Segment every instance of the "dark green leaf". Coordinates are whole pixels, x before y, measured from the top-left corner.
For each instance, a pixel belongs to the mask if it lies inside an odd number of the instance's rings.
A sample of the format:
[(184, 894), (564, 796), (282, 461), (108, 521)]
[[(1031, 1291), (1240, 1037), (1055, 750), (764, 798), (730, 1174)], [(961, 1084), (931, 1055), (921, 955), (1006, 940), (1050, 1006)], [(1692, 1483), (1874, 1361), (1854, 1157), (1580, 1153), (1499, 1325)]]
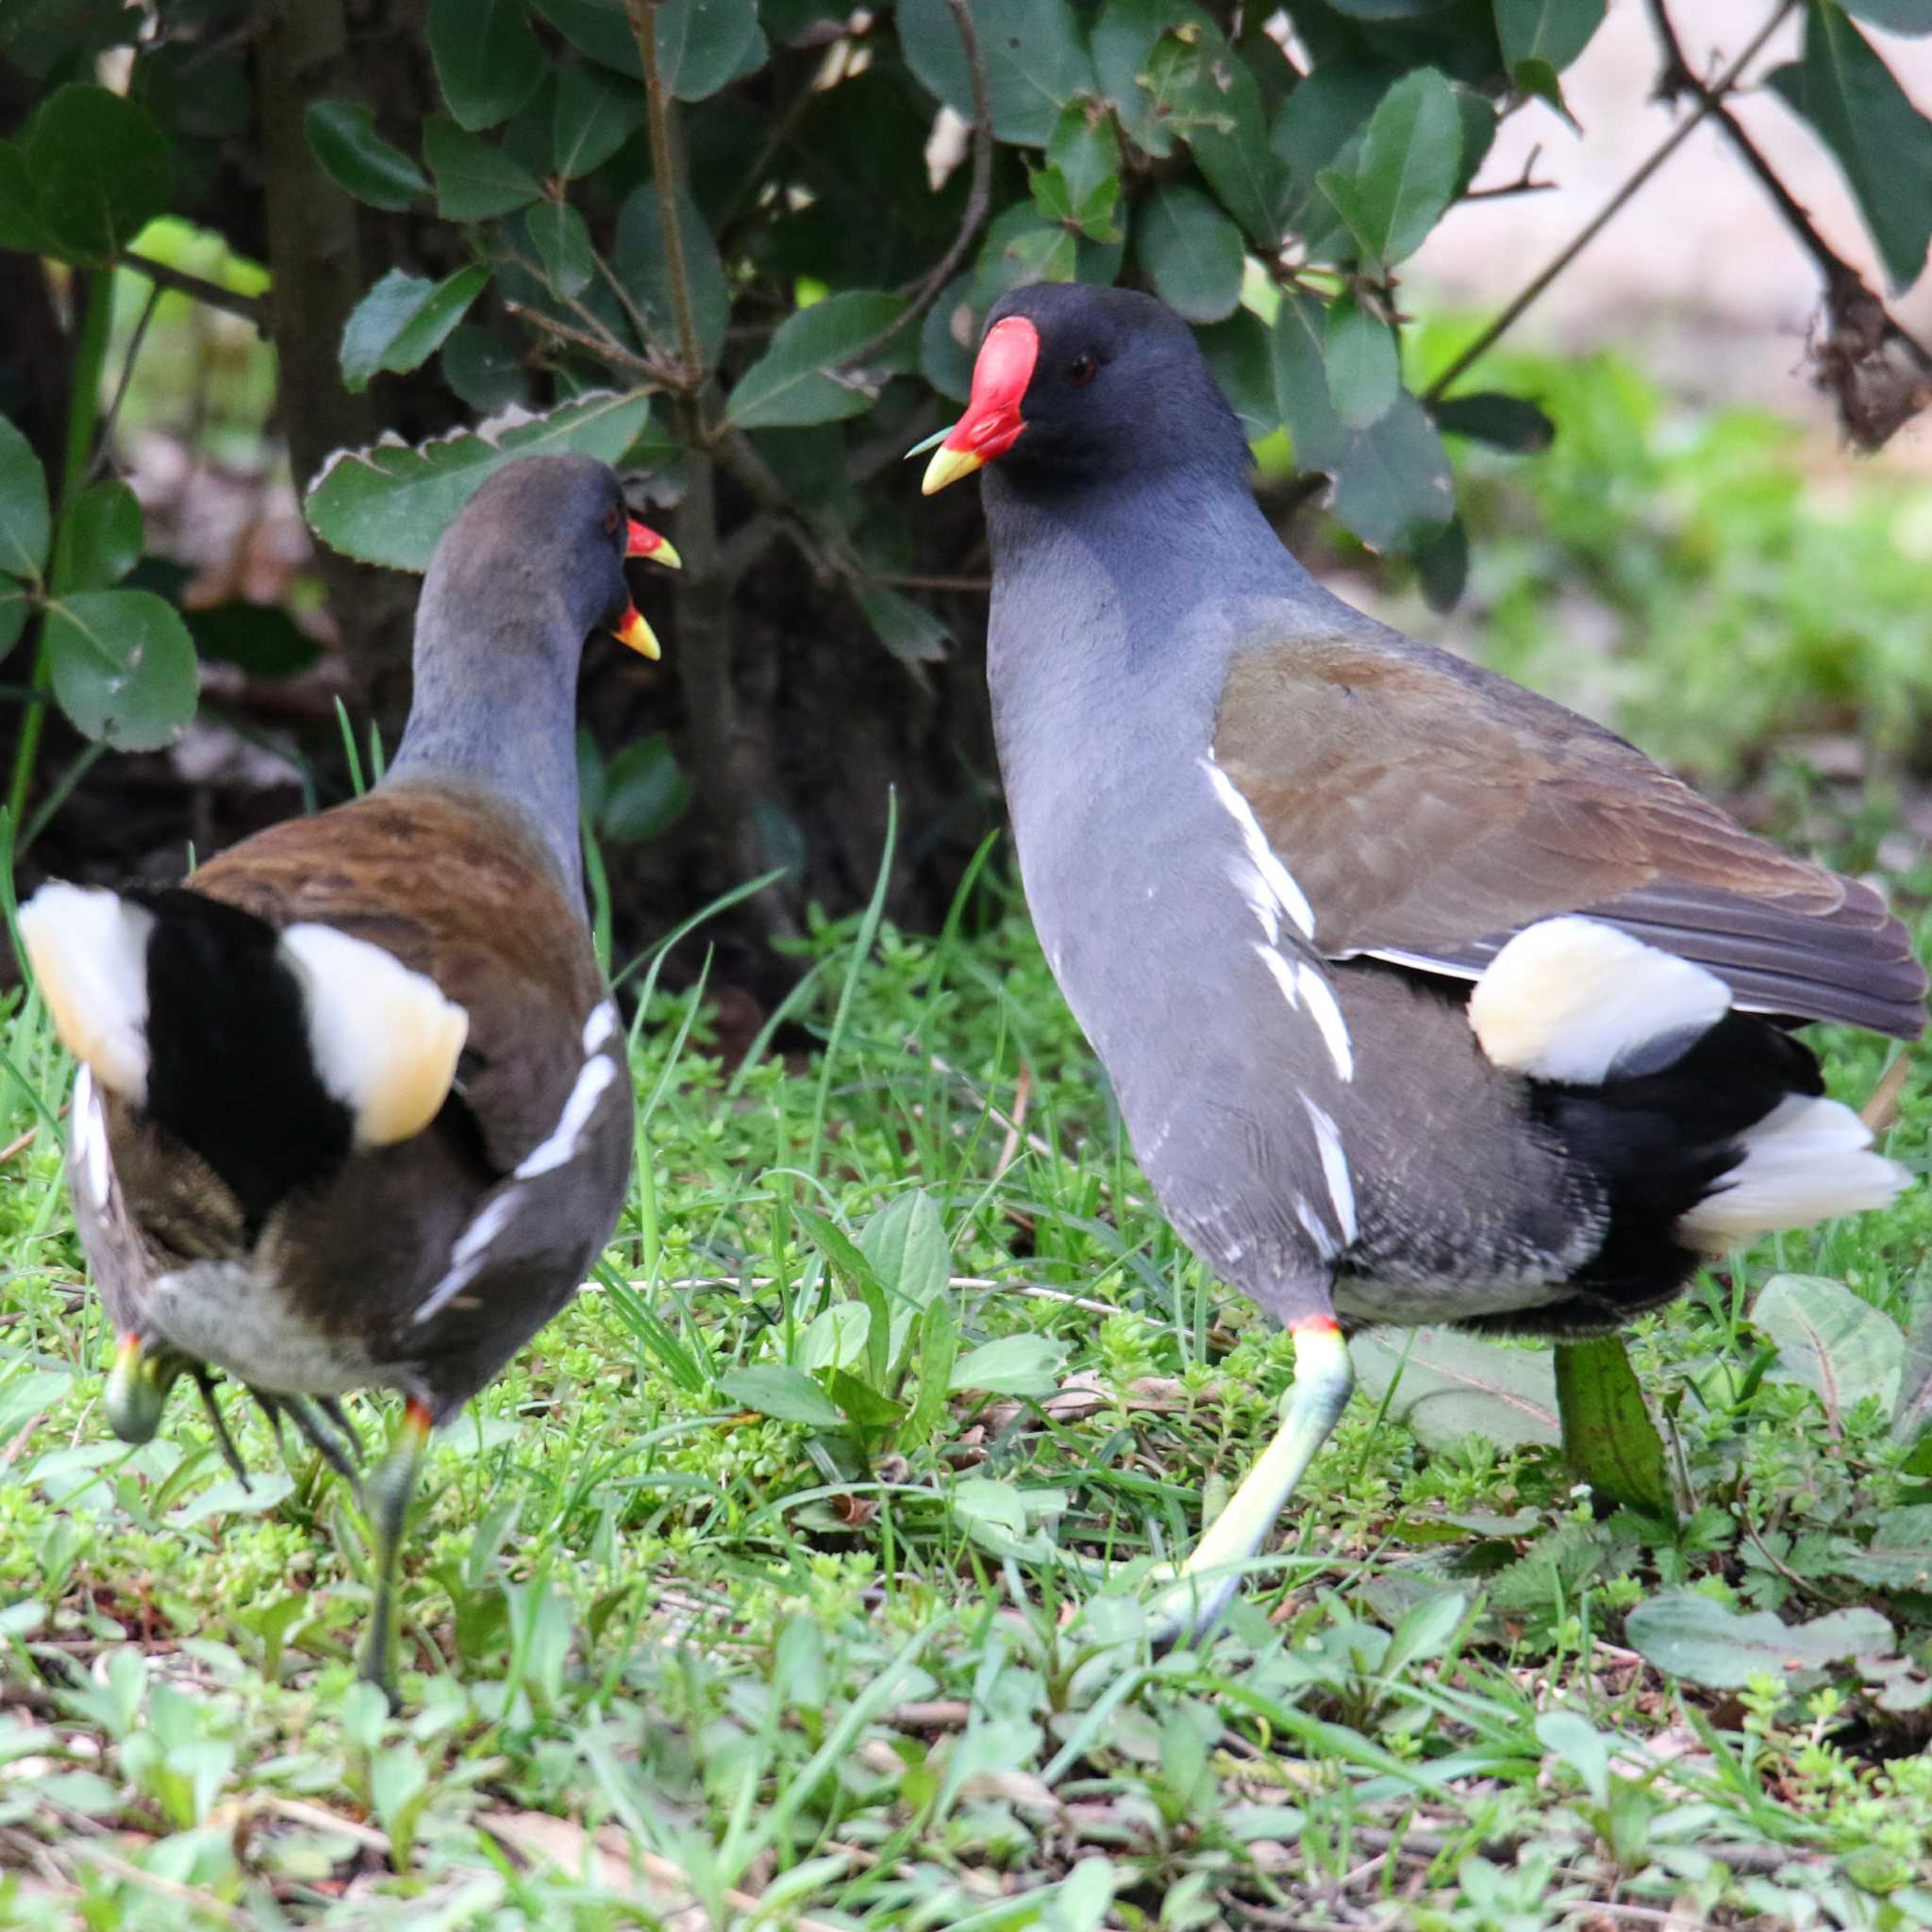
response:
[(345, 387), (360, 391), (376, 371), (406, 372), (414, 368), (439, 348), (487, 283), (491, 270), (478, 263), (458, 271), (435, 285), (391, 269), (363, 298), (345, 325), (341, 358)]
[[(1091, 26), (1091, 42), (1095, 82), (1104, 100), (1111, 102), (1124, 133), (1146, 154), (1161, 158), (1174, 152), (1176, 107), (1185, 116), (1188, 104), (1174, 100), (1175, 92), (1191, 90), (1199, 75), (1197, 48), (1203, 32), (1220, 32), (1205, 10), (1186, 0), (1108, 0)], [(1159, 61), (1155, 53), (1165, 39), (1168, 43)]]
[(1896, 291), (1911, 285), (1924, 268), (1932, 236), (1932, 123), (1918, 111), (1874, 47), (1836, 5), (1817, 4), (1808, 8), (1802, 58), (1771, 73), (1768, 83), (1818, 132), (1843, 171)]
[[(1002, 142), (1043, 149), (1050, 141), (1062, 112), (1074, 96), (1093, 91), (1093, 73), (1074, 14), (1064, 0), (974, 0), (973, 12), (986, 74), (994, 131)], [(974, 116), (967, 58), (947, 0), (899, 0), (896, 27), (908, 67), (926, 88), (970, 122)]]
[(859, 1236), (859, 1247), (871, 1262), (880, 1282), (905, 1300), (924, 1307), (947, 1290), (953, 1258), (938, 1207), (926, 1192), (915, 1189), (896, 1195), (869, 1221)]
[(777, 1420), (821, 1428), (841, 1428), (845, 1423), (842, 1414), (814, 1377), (800, 1370), (775, 1364), (758, 1364), (728, 1371), (718, 1378), (718, 1389), (729, 1401)]
[(0, 658), (9, 651), (18, 640), (34, 607), (24, 587), (9, 577), (0, 576)]
[(978, 331), (978, 318), (969, 303), (972, 279), (970, 273), (955, 279), (929, 308), (921, 325), (919, 370), (923, 378), (943, 396), (962, 404), (968, 399)]
[(429, 192), (429, 181), (414, 161), (375, 133), (373, 108), (358, 103), (333, 100), (315, 103), (307, 109), (303, 123), (308, 146), (325, 172), (352, 198), (371, 206), (393, 211), (407, 210), (417, 197)]
[(854, 597), (879, 640), (893, 656), (905, 661), (930, 662), (944, 661), (952, 635), (933, 612), (887, 585), (858, 578), (851, 584)]
[(1326, 320), (1324, 357), (1331, 400), (1344, 425), (1364, 430), (1381, 419), (1394, 402), (1400, 387), (1400, 356), (1392, 330), (1381, 317), (1345, 294), (1330, 305)]
[(981, 316), (1008, 289), (1035, 281), (1067, 281), (1075, 278), (1079, 263), (1077, 239), (1067, 230), (1043, 222), (1032, 204), (1018, 204), (1007, 208), (989, 225), (966, 297)]
[(1502, 392), (1475, 391), (1441, 400), (1435, 404), (1432, 411), (1439, 429), (1514, 452), (1535, 454), (1548, 448), (1555, 436), (1555, 423), (1543, 410), (1529, 401)]
[(1273, 150), (1259, 89), (1249, 69), (1215, 28), (1208, 37), (1202, 81), (1204, 115), (1187, 135), (1198, 168), (1220, 201), (1266, 257), (1274, 255), (1281, 244), (1283, 207), (1287, 191), (1286, 169)]
[(1258, 316), (1240, 307), (1226, 321), (1197, 329), (1197, 339), (1220, 389), (1241, 420), (1244, 436), (1253, 444), (1281, 427), (1273, 377), (1271, 331)]
[(1134, 242), (1137, 258), (1160, 297), (1190, 322), (1209, 323), (1227, 317), (1239, 303), (1244, 266), (1244, 245), (1240, 228), (1207, 193), (1184, 184), (1170, 184), (1142, 203), (1136, 221)]
[(1546, 60), (1530, 58), (1516, 62), (1510, 72), (1510, 79), (1518, 93), (1541, 100), (1572, 125), (1573, 129), (1580, 134), (1582, 130), (1570, 110), (1563, 95), (1557, 71)]
[(1879, 1516), (1869, 1542), (1857, 1554), (1840, 1557), (1836, 1567), (1858, 1581), (1885, 1591), (1932, 1591), (1932, 1505), (1924, 1504), (1884, 1510)]
[(192, 641), (178, 612), (153, 592), (122, 589), (80, 591), (49, 604), (44, 635), (52, 660), (54, 692), (63, 710), (83, 735), (121, 751), (156, 750), (171, 744), (194, 713), (197, 698), (196, 662)]
[(236, 599), (184, 612), (198, 653), (202, 658), (234, 664), (253, 677), (278, 678), (298, 675), (318, 661), (322, 648), (282, 608)]
[(1835, 1423), (1863, 1397), (1875, 1397), (1889, 1414), (1898, 1391), (1905, 1354), (1905, 1339), (1896, 1322), (1840, 1282), (1824, 1276), (1779, 1274), (1764, 1285), (1751, 1309), (1752, 1320), (1779, 1348), (1774, 1378), (1798, 1382), (1817, 1393)]
[(1349, 1345), (1357, 1375), (1371, 1401), (1381, 1401), (1392, 1386), (1388, 1413), (1409, 1427), (1424, 1447), (1447, 1450), (1476, 1435), (1502, 1448), (1560, 1442), (1554, 1372), (1549, 1355), (1496, 1344), (1445, 1330), (1374, 1331), (1357, 1336)]
[(1565, 1457), (1574, 1474), (1609, 1502), (1660, 1518), (1674, 1517), (1674, 1497), (1667, 1473), (1665, 1450), (1620, 1338), (1613, 1335), (1574, 1342), (1558, 1342), (1555, 1349), (1555, 1375)]
[(1909, 36), (1932, 35), (1932, 6), (1925, 0), (1841, 0), (1847, 11), (1885, 30)]
[(514, 113), (529, 100), (543, 77), (545, 64), (541, 48), (529, 24), (527, 0), (430, 0), (427, 29), (430, 49), (442, 95), (458, 125), (470, 131), (491, 127)]
[(1419, 586), (1427, 608), (1441, 615), (1454, 609), (1466, 588), (1469, 566), (1469, 546), (1467, 533), (1460, 517), (1453, 517), (1434, 537), (1420, 544), (1414, 552)]
[(1058, 1389), (1069, 1344), (1032, 1333), (1007, 1337), (980, 1345), (957, 1361), (951, 1379), (951, 1389), (1020, 1396), (1045, 1396)]
[(1091, 101), (1074, 101), (1060, 115), (1047, 147), (1048, 164), (1060, 172), (1074, 205), (1078, 206), (1111, 178), (1117, 180), (1120, 163), (1119, 141), (1112, 123)]
[(1497, 31), (1506, 67), (1512, 69), (1523, 60), (1541, 59), (1559, 73), (1575, 59), (1602, 24), (1606, 11), (1606, 0), (1493, 0)]
[(464, 324), (454, 330), (441, 351), (443, 376), (457, 395), (480, 416), (486, 416), (510, 403), (525, 401), (528, 389), (520, 354), (482, 325)]
[(691, 785), (680, 768), (666, 734), (658, 732), (625, 745), (610, 761), (604, 774), (604, 799), (596, 819), (600, 833), (618, 842), (642, 842), (662, 837), (689, 808), (692, 794)]
[(37, 185), (24, 147), (0, 140), (0, 249), (41, 255), (55, 253), (55, 242), (40, 219)]
[(1772, 1612), (1736, 1613), (1707, 1596), (1680, 1591), (1658, 1596), (1633, 1607), (1625, 1617), (1625, 1636), (1632, 1646), (1659, 1671), (1713, 1689), (1741, 1689), (1756, 1675), (1765, 1675), (1781, 1684), (1790, 1684), (1799, 1673), (1818, 1671), (1832, 1663), (1890, 1650), (1894, 1640), (1891, 1624), (1871, 1608), (1839, 1609), (1804, 1625), (1785, 1626)]
[(1492, 145), (1498, 125), (1497, 110), (1490, 100), (1473, 89), (1459, 86), (1452, 90), (1459, 116), (1461, 145), (1456, 190), (1457, 197), (1466, 192)]
[(567, 203), (543, 199), (529, 210), (525, 223), (550, 286), (559, 297), (567, 298), (580, 292), (591, 281), (594, 269), (594, 255), (587, 225), (577, 210)]
[(63, 514), (57, 537), (54, 576), (63, 591), (104, 590), (120, 581), (139, 561), (143, 542), (143, 521), (140, 504), (127, 485), (110, 478), (89, 487)]
[(1335, 11), (1357, 20), (1373, 23), (1401, 23), (1418, 20), (1443, 9), (1451, 0), (1328, 0)]
[(907, 1412), (906, 1407), (843, 1370), (835, 1369), (830, 1372), (830, 1387), (832, 1397), (847, 1419), (860, 1427), (890, 1428), (898, 1423)]
[(312, 530), (332, 547), (362, 561), (421, 572), (450, 522), (484, 479), (508, 463), (531, 454), (587, 454), (615, 463), (642, 431), (647, 416), (647, 399), (641, 395), (601, 392), (584, 396), (491, 437), (467, 432), (431, 441), (420, 448), (380, 443), (336, 457), (305, 496), (305, 515)]
[(642, 79), (642, 62), (623, 0), (534, 0), (536, 10), (549, 20), (575, 47), (593, 60), (637, 82)]
[(541, 185), (533, 175), (502, 151), (441, 116), (431, 117), (425, 125), (424, 150), (436, 183), (438, 213), (448, 220), (474, 221), (507, 213), (528, 204), (541, 193)]
[(1297, 86), (1276, 113), (1269, 142), (1288, 173), (1284, 222), (1317, 259), (1335, 259), (1355, 246), (1336, 208), (1319, 186), (1320, 173), (1333, 165), (1351, 173), (1358, 155), (1361, 135), (1394, 77), (1394, 71), (1380, 65), (1332, 60), (1318, 67)]
[(1453, 92), (1438, 71), (1424, 68), (1407, 75), (1388, 91), (1370, 122), (1353, 172), (1331, 167), (1317, 177), (1362, 248), (1364, 262), (1379, 273), (1402, 261), (1422, 242), (1455, 196), (1461, 149), (1461, 119)]
[(921, 1320), (916, 1393), (900, 1440), (903, 1447), (916, 1450), (929, 1440), (945, 1417), (958, 1351), (958, 1315), (950, 1297), (942, 1293), (929, 1303)]
[(24, 435), (5, 417), (0, 415), (0, 573), (22, 578), (37, 578), (46, 562), (52, 534), (48, 496), (41, 463)]
[[(741, 375), (728, 399), (728, 418), (741, 428), (815, 424), (861, 414), (873, 405), (875, 369), (865, 381), (841, 367), (905, 308), (903, 298), (880, 291), (855, 291), (830, 296), (789, 317), (774, 334), (765, 354)], [(905, 347), (909, 350), (917, 339), (908, 330)]]
[[(611, 267), (647, 319), (655, 343), (675, 354), (679, 345), (671, 290), (665, 268), (664, 230), (655, 185), (647, 183), (631, 192), (621, 209)], [(716, 365), (732, 308), (730, 293), (708, 226), (688, 195), (679, 195), (680, 226), (698, 341), (707, 367)]]
[(26, 157), (37, 195), (37, 219), (58, 255), (91, 266), (106, 266), (127, 248), (150, 220), (166, 210), (172, 194), (175, 168), (173, 147), (143, 106), (99, 87), (77, 84), (61, 88), (38, 110), (26, 140)]
[(558, 76), (552, 142), (555, 171), (565, 179), (575, 179), (601, 166), (642, 125), (645, 112), (643, 92), (636, 85), (620, 82), (597, 66), (575, 63), (563, 67)]
[(756, 0), (665, 0), (654, 7), (660, 70), (667, 89), (680, 100), (696, 101), (708, 98), (740, 74), (748, 56), (758, 47), (759, 38)]

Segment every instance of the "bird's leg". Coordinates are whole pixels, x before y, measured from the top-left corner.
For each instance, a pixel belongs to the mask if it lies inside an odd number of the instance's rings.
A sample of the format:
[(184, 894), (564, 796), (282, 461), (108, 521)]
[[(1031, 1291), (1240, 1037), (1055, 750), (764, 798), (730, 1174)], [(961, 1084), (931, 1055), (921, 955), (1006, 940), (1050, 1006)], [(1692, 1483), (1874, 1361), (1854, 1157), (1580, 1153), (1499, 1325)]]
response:
[(284, 1407), (281, 1398), (272, 1392), (246, 1384), (247, 1391), (269, 1423), (275, 1441), (277, 1453), (287, 1461), (288, 1457), (288, 1445), (283, 1427)]
[[(350, 1431), (347, 1442), (354, 1445), (353, 1451), (325, 1424), (320, 1412), (325, 1404), (304, 1397), (281, 1396), (278, 1401), (298, 1430), (329, 1467), (359, 1494), (359, 1440)], [(325, 1398), (327, 1406), (341, 1413), (332, 1398)]]
[(1291, 1324), (1296, 1352), (1295, 1378), (1283, 1401), (1280, 1425), (1275, 1436), (1153, 1606), (1155, 1643), (1161, 1647), (1205, 1637), (1224, 1611), (1240, 1583), (1241, 1566), (1255, 1555), (1315, 1456), (1333, 1430), (1353, 1391), (1354, 1377), (1346, 1344), (1332, 1315), (1324, 1314)]
[(246, 1470), (214, 1395), (213, 1379), (205, 1364), (192, 1363), (188, 1367), (214, 1432), (221, 1454), (244, 1492), (251, 1491)]
[(359, 1466), (364, 1457), (364, 1446), (358, 1430), (335, 1395), (317, 1397), (316, 1406), (339, 1432), (352, 1460)]
[(382, 1689), (393, 1708), (399, 1702), (395, 1689), (396, 1598), (402, 1540), (408, 1507), (425, 1456), (432, 1424), (427, 1407), (412, 1397), (386, 1457), (371, 1475), (362, 1492), (377, 1547), (374, 1610), (359, 1662), (359, 1677)]
[(114, 1365), (106, 1387), (104, 1407), (111, 1427), (120, 1439), (130, 1443), (145, 1443), (154, 1438), (171, 1386), (188, 1365), (185, 1357), (164, 1344), (149, 1349), (137, 1333), (121, 1336)]

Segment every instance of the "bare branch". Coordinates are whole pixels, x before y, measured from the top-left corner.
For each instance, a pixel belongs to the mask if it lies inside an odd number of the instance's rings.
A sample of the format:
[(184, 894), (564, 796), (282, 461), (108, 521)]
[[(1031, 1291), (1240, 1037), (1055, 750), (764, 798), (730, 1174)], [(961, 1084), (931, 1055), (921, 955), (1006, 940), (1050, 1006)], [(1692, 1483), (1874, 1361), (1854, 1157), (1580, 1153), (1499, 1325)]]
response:
[(675, 166), (672, 117), (675, 108), (659, 71), (655, 31), (655, 12), (661, 0), (626, 0), (626, 9), (642, 62), (647, 99), (652, 163), (663, 230), (665, 269), (677, 329), (682, 375), (675, 386), (688, 396), (695, 395), (706, 379), (682, 237), (678, 200), (678, 173)]
[(196, 275), (181, 271), (131, 250), (120, 257), (118, 264), (143, 275), (158, 288), (181, 292), (203, 304), (240, 317), (260, 329), (266, 325), (260, 298), (242, 294)]

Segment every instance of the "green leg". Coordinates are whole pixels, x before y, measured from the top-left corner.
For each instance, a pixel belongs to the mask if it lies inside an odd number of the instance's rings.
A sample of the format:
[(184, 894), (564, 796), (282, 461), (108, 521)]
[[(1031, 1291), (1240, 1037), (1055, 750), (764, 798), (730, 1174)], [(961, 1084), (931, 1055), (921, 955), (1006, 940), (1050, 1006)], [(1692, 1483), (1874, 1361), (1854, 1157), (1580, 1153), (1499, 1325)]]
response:
[(189, 1365), (186, 1358), (164, 1344), (149, 1349), (136, 1334), (122, 1336), (105, 1393), (105, 1410), (110, 1425), (122, 1441), (142, 1444), (154, 1439), (172, 1385)]
[(1296, 1376), (1282, 1405), (1282, 1423), (1275, 1436), (1167, 1588), (1152, 1604), (1155, 1643), (1161, 1647), (1204, 1638), (1221, 1615), (1240, 1584), (1241, 1566), (1254, 1557), (1315, 1456), (1335, 1427), (1354, 1388), (1354, 1374), (1345, 1343), (1331, 1316), (1295, 1325)]
[(376, 1543), (375, 1600), (359, 1663), (359, 1677), (382, 1689), (393, 1707), (398, 1702), (395, 1680), (396, 1601), (402, 1539), (409, 1505), (425, 1457), (431, 1425), (427, 1410), (411, 1399), (389, 1452), (368, 1480), (363, 1494)]

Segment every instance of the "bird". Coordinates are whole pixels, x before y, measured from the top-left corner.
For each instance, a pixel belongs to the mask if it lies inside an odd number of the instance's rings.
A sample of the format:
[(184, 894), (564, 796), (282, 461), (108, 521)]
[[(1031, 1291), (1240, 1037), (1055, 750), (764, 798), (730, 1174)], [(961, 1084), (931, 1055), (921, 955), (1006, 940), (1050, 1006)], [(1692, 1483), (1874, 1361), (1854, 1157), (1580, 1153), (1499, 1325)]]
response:
[(1250, 490), (1248, 444), (1185, 322), (1144, 292), (1053, 282), (1011, 291), (989, 310), (964, 414), (935, 441), (924, 494), (978, 472), (993, 573), (986, 656), (996, 745), (1024, 895), (1051, 970), (1110, 1081), (1139, 1161), (1169, 1221), (1208, 1269), (1293, 1332), (1296, 1370), (1273, 1440), (1179, 1569), (1157, 1573), (1150, 1628), (1163, 1646), (1205, 1637), (1341, 1415), (1354, 1388), (1346, 1335), (1367, 1324), (1440, 1324), (1554, 1339), (1607, 1333), (1679, 1294), (1704, 1257), (1769, 1232), (1885, 1206), (1907, 1180), (1846, 1106), (1824, 1096), (1817, 1058), (1791, 1029), (1820, 1020), (1917, 1039), (1926, 978), (1877, 891), (1764, 842), (1611, 732), (1500, 676), (1374, 621), (1319, 585), (1284, 545)]
[(519, 459), (484, 480), (438, 542), (415, 614), (412, 706), (394, 759), (370, 791), (332, 809), (275, 824), (212, 858), (168, 890), (44, 883), (18, 913), (23, 947), (59, 1039), (76, 1060), (66, 1174), (79, 1238), (119, 1342), (105, 1408), (124, 1440), (151, 1440), (172, 1384), (185, 1372), (197, 1382), (228, 1461), (247, 1480), (208, 1386), (216, 1370), (244, 1385), (354, 1482), (358, 1444), (339, 1398), (363, 1388), (400, 1391), (404, 1414), (362, 1496), (375, 1542), (375, 1599), (358, 1669), (394, 1701), (395, 1605), (404, 1524), (429, 1438), (571, 1299), (615, 1225), (631, 1173), (633, 1100), (623, 1027), (585, 923), (575, 754), (575, 683), (586, 637), (599, 627), (653, 659), (660, 653), (625, 582), (626, 555), (676, 566), (675, 549), (628, 512), (616, 471), (572, 455)]

